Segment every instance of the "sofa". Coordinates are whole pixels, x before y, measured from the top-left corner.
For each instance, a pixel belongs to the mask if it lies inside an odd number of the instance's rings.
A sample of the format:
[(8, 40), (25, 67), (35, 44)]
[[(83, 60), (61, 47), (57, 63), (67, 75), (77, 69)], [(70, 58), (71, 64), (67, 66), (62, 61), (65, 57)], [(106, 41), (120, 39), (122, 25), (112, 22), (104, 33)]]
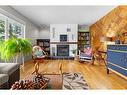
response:
[(20, 77), (20, 64), (16, 63), (0, 63), (0, 89), (10, 89), (12, 85), (15, 81), (19, 81)]
[(9, 79), (7, 74), (0, 74), (0, 89), (5, 89), (9, 88), (8, 85), (8, 79)]

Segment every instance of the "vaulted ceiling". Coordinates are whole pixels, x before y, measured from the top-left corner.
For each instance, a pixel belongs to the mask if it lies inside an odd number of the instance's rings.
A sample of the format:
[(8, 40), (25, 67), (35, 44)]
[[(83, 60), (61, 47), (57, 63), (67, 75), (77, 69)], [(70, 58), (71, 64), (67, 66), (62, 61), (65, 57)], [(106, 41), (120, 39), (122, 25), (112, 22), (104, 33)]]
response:
[(105, 15), (109, 12), (114, 8), (117, 6), (10, 6), (20, 13), (28, 18), (37, 25), (40, 26), (44, 24), (73, 24), (71, 23), (76, 24), (83, 24), (90, 25), (94, 23)]

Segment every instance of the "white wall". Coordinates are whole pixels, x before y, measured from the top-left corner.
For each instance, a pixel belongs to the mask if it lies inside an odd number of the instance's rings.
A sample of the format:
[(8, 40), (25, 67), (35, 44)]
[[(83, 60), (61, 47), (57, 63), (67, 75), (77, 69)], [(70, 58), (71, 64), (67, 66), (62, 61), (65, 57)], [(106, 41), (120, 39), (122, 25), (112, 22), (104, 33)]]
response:
[[(0, 13), (1, 13), (15, 20), (20, 22), (21, 23), (26, 25), (25, 30), (25, 37), (31, 39), (32, 43), (32, 44), (36, 44), (36, 39), (38, 38), (39, 32), (39, 28), (34, 24), (27, 18), (23, 16), (23, 15), (19, 13), (9, 6), (0, 6)], [(31, 59), (31, 55), (26, 57), (25, 56), (25, 60), (27, 60)]]
[(39, 32), (38, 40), (39, 39), (50, 39), (50, 29), (41, 29)]
[[(77, 42), (77, 38), (78, 26), (77, 24), (50, 24), (50, 40), (51, 38), (50, 42), (59, 42), (60, 41), (60, 37), (58, 37), (62, 34), (68, 35), (68, 42)], [(67, 32), (67, 28), (70, 28), (72, 30), (69, 32)], [(54, 38), (53, 35), (53, 31), (54, 33)], [(53, 28), (54, 28), (54, 29), (53, 30)], [(73, 36), (73, 37), (72, 38), (72, 36)]]

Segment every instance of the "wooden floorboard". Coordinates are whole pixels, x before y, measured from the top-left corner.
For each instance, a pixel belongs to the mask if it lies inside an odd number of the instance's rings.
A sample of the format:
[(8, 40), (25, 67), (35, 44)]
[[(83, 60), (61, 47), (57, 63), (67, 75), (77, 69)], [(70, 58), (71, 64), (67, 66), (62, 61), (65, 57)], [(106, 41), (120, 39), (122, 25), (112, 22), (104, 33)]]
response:
[[(108, 74), (107, 76), (105, 65), (103, 64), (97, 64), (95, 61), (95, 65), (92, 65), (88, 63), (79, 63), (78, 61), (70, 60), (46, 60), (42, 63), (40, 63), (40, 68), (39, 72), (47, 73), (52, 74), (59, 74), (60, 72), (59, 68), (59, 64), (62, 63), (62, 72), (74, 72), (81, 73), (84, 77), (84, 78), (88, 84), (91, 90), (92, 89), (127, 89), (127, 80), (126, 80), (119, 76), (114, 73), (110, 72), (109, 76)], [(24, 72), (21, 67), (20, 71), (21, 79), (22, 79), (27, 76), (31, 74), (34, 69), (34, 64), (32, 60), (25, 62)]]

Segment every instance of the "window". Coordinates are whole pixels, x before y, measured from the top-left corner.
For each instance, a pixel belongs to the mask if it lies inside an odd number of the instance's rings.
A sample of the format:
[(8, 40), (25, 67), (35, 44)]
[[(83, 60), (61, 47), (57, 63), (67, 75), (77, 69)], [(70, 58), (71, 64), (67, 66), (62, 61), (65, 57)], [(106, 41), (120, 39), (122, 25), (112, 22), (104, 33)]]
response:
[(11, 37), (13, 35), (19, 38), (23, 38), (24, 36), (24, 25), (15, 21), (11, 19), (9, 19), (9, 27), (8, 25), (9, 29), (9, 33), (8, 36)]
[(5, 38), (5, 22), (4, 21), (0, 19), (0, 41), (3, 41)]
[(5, 17), (4, 19), (2, 15), (0, 15), (0, 42), (4, 40), (5, 40)]
[(10, 38), (13, 34), (14, 35), (19, 38), (24, 38), (24, 31), (25, 33), (24, 29), (25, 31), (25, 26), (17, 21), (10, 18), (4, 15), (0, 14), (0, 41), (2, 41), (6, 39), (6, 38)]

